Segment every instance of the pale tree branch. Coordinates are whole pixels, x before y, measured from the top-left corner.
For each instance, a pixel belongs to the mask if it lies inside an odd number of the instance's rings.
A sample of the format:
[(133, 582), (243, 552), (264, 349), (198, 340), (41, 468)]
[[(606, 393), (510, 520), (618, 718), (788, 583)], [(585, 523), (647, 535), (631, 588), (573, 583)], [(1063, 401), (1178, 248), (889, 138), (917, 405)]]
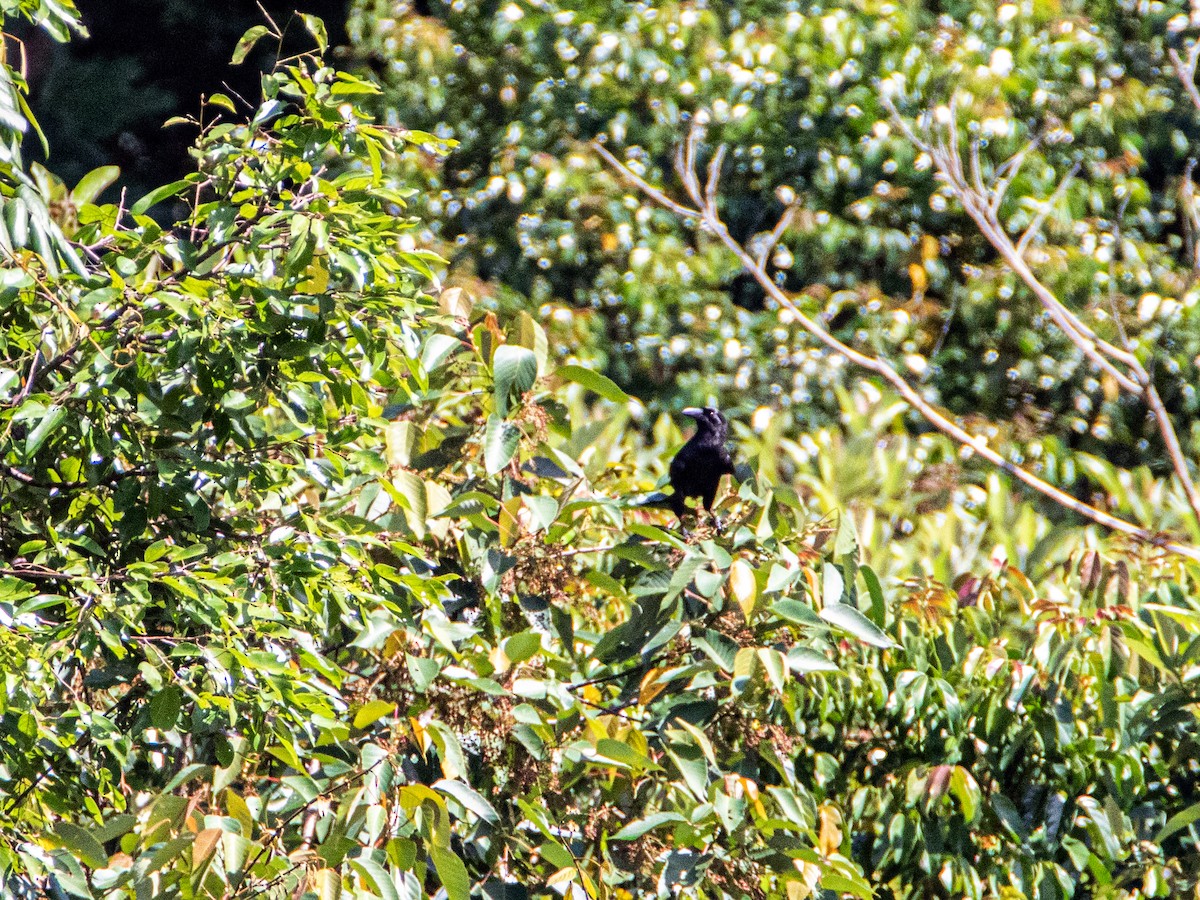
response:
[(1176, 74), (1195, 107), (1200, 111), (1200, 91), (1196, 84), (1197, 67), (1200, 62), (1200, 40), (1196, 40), (1188, 51), (1187, 60), (1183, 60), (1175, 48), (1170, 48), (1168, 52), (1171, 60), (1174, 65)]
[(1102, 340), (1077, 315), (1058, 300), (1036, 277), (1021, 257), (998, 218), (998, 203), (993, 210), (992, 200), (997, 186), (984, 187), (980, 164), (976, 153), (972, 176), (978, 187), (968, 184), (957, 144), (957, 133), (951, 138), (935, 131), (931, 140), (916, 133), (887, 97), (882, 101), (906, 137), (929, 156), (937, 168), (941, 179), (1004, 260), (1027, 285), (1050, 315), (1052, 319), (1088, 358), (1096, 366), (1114, 378), (1130, 393), (1137, 394), (1142, 389), (1139, 381), (1113, 364), (1113, 359), (1136, 370), (1141, 365), (1135, 356)]
[(1060, 182), (1057, 188), (1048, 200), (1044, 202), (1034, 218), (1016, 243), (1016, 252), (1023, 256), (1028, 245), (1037, 235), (1049, 214), (1061, 199), (1069, 185), (1080, 168), (1080, 163), (1076, 162)]
[[(970, 154), (971, 182), (964, 174), (954, 102), (950, 103), (950, 115), (942, 117), (943, 129), (931, 128), (931, 138), (920, 135), (907, 123), (887, 97), (882, 100), (903, 133), (931, 158), (941, 179), (1001, 258), (1035, 296), (1057, 326), (1096, 368), (1108, 375), (1127, 393), (1145, 401), (1150, 410), (1171, 462), (1173, 471), (1183, 489), (1196, 522), (1200, 524), (1200, 495), (1171, 419), (1158, 395), (1148, 371), (1132, 350), (1118, 347), (1103, 339), (1045, 285), (1032, 270), (1025, 258), (1025, 249), (1053, 206), (1061, 196), (1075, 171), (1067, 175), (1018, 242), (1014, 242), (999, 219), (1000, 191), (1007, 190), (1011, 180), (994, 179), (990, 186), (985, 183), (977, 144), (972, 143)], [(1193, 75), (1200, 53), (1195, 47), (1189, 57), (1190, 71)], [(1028, 154), (1032, 144), (1021, 152)]]
[(796, 208), (794, 204), (787, 207), (767, 239), (759, 251), (756, 261), (759, 267), (765, 269), (767, 261), (783, 236), (791, 225), (796, 213)]
[(679, 159), (692, 164), (691, 168), (678, 174), (695, 209), (673, 199), (632, 171), (600, 144), (592, 145), (610, 167), (648, 198), (681, 215), (698, 220), (698, 227), (712, 235), (727, 247), (772, 300), (788, 311), (801, 328), (832, 352), (889, 383), (907, 403), (939, 430), (963, 446), (1057, 504), (1107, 528), (1196, 561), (1200, 561), (1200, 548), (1174, 541), (1081, 501), (1005, 458), (988, 444), (984, 437), (971, 434), (935, 407), (886, 360), (866, 354), (842, 342), (801, 310), (771, 278), (762, 262), (730, 234), (718, 211), (716, 201), (720, 168), (709, 164), (706, 187), (701, 187), (695, 163), (698, 145), (704, 133), (703, 126), (697, 122), (691, 129)]

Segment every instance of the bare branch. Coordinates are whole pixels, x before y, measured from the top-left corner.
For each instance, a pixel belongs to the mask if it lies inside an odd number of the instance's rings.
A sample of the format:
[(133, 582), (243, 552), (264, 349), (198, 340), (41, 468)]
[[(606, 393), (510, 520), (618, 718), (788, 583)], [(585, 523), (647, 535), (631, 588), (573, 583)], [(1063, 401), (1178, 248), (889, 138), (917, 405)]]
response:
[(1076, 162), (1060, 182), (1050, 198), (1043, 202), (1041, 208), (1024, 232), (1016, 244), (1016, 252), (1022, 257), (1028, 245), (1037, 234), (1051, 211), (1064, 194), (1071, 181), (1080, 169), (1080, 163)]
[(713, 155), (708, 168), (708, 174), (705, 191), (705, 203), (715, 211), (717, 203), (717, 194), (719, 186), (720, 176), (726, 150), (725, 146), (721, 145)]
[(1179, 187), (1179, 201), (1184, 213), (1181, 218), (1189, 257), (1192, 261), (1192, 269), (1187, 286), (1188, 290), (1198, 275), (1200, 277), (1200, 211), (1197, 207), (1197, 200), (1194, 183), (1192, 178), (1197, 162), (1196, 157), (1189, 159)]
[[(895, 369), (884, 359), (865, 354), (842, 342), (802, 311), (770, 277), (765, 268), (744, 246), (734, 239), (719, 216), (715, 203), (695, 195), (703, 226), (730, 250), (770, 297), (787, 310), (804, 330), (826, 347), (854, 364), (883, 378), (916, 410), (942, 432), (1020, 481), (1063, 507), (1106, 527), (1196, 561), (1200, 561), (1200, 548), (1173, 541), (1079, 500), (1008, 460), (987, 444), (985, 439), (971, 434), (932, 405)], [(621, 175), (650, 198), (672, 210), (687, 209), (647, 183), (601, 148), (601, 156)], [(699, 194), (699, 186), (693, 170), (692, 175), (682, 177), (689, 190)], [(713, 179), (710, 163), (710, 184)]]
[[(962, 169), (961, 157), (957, 150), (957, 137), (952, 135), (944, 142), (939, 136), (937, 146), (928, 150), (944, 181), (983, 234), (1007, 263), (1035, 295), (1057, 325), (1098, 369), (1112, 376), (1129, 394), (1140, 395), (1149, 379), (1135, 355), (1103, 340), (1072, 311), (1063, 304), (1037, 278), (1021, 256), (997, 216), (987, 195), (967, 184)], [(1114, 361), (1132, 369), (1132, 374), (1116, 367)], [(911, 132), (903, 123), (901, 128), (907, 133)]]
[(789, 205), (785, 210), (765, 243), (759, 252), (756, 262), (760, 268), (765, 268), (767, 260), (791, 224), (796, 214), (796, 209), (795, 205)]
[(618, 160), (601, 144), (593, 141), (592, 146), (601, 157), (613, 168), (621, 172), (623, 176), (648, 197), (667, 209), (685, 218), (700, 218), (700, 212), (678, 203), (634, 173)]
[[(1094, 366), (1114, 379), (1123, 391), (1143, 399), (1149, 406), (1196, 521), (1200, 523), (1200, 496), (1169, 415), (1165, 411), (1145, 367), (1130, 349), (1118, 347), (1102, 339), (1040, 281), (1024, 259), (1024, 250), (1079, 167), (1074, 167), (1015, 245), (997, 216), (1004, 195), (1036, 141), (1029, 144), (1001, 166), (989, 190), (984, 184), (977, 143), (972, 142), (970, 163), (973, 186), (967, 183), (958, 146), (955, 100), (951, 97), (949, 122), (945, 128), (945, 136), (935, 134), (932, 141), (916, 133), (887, 96), (881, 99), (898, 128), (919, 148), (930, 155), (942, 179), (989, 242), (1012, 271), (1027, 285), (1059, 328)], [(1200, 40), (1191, 47), (1186, 64), (1172, 51), (1172, 59), (1196, 107), (1200, 111), (1200, 91), (1194, 82), (1200, 59)]]
[(1170, 48), (1168, 52), (1171, 60), (1175, 67), (1176, 74), (1196, 109), (1200, 112), (1200, 91), (1197, 87), (1196, 82), (1197, 67), (1200, 62), (1200, 40), (1196, 40), (1188, 51), (1188, 58), (1185, 63), (1175, 48)]

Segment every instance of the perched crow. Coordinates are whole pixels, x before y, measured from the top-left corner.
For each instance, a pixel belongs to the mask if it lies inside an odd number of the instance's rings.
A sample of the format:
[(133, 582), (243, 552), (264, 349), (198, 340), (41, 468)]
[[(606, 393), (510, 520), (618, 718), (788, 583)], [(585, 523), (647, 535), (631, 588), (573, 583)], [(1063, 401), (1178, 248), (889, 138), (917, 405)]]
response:
[(669, 499), (673, 510), (681, 520), (687, 510), (685, 498), (699, 497), (705, 510), (710, 512), (722, 475), (735, 473), (732, 458), (726, 447), (728, 426), (725, 417), (714, 407), (683, 409), (683, 414), (697, 420), (697, 431), (679, 451), (670, 463), (669, 476), (674, 492)]

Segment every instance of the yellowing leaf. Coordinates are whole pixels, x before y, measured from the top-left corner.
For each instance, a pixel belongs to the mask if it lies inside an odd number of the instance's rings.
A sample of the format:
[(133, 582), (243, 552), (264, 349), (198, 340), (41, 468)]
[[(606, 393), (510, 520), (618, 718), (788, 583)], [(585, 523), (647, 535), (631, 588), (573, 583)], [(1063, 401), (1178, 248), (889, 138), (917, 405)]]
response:
[(917, 263), (913, 263), (909, 265), (908, 270), (913, 286), (913, 290), (914, 294), (923, 294), (927, 288), (928, 284), (927, 274), (923, 266)]
[(825, 859), (838, 852), (842, 841), (841, 816), (837, 808), (829, 803), (823, 803), (818, 812), (819, 821), (818, 850)]
[(312, 877), (312, 885), (316, 892), (318, 900), (340, 900), (342, 889), (341, 873), (333, 869), (324, 868), (316, 871)]
[(754, 610), (757, 594), (757, 586), (753, 569), (745, 560), (740, 558), (734, 561), (730, 569), (729, 582), (730, 593), (741, 609), (745, 618), (749, 620)]
[(667, 684), (658, 680), (660, 675), (666, 670), (662, 668), (651, 668), (642, 679), (639, 694), (639, 704), (645, 706), (652, 702), (666, 688)]
[(200, 868), (214, 852), (222, 834), (221, 828), (207, 828), (197, 834), (192, 848), (193, 870)]

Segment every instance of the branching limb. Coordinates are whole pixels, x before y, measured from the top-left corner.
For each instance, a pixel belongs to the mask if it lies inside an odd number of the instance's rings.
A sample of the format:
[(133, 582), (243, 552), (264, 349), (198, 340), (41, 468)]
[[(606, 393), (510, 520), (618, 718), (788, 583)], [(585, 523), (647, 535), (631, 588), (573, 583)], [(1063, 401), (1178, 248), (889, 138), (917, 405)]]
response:
[(1023, 257), (1030, 242), (1036, 237), (1049, 214), (1061, 199), (1070, 183), (1081, 167), (1077, 161), (1060, 182), (1051, 197), (1043, 203), (1039, 211), (1016, 243), (1016, 252)]
[[(970, 144), (969, 177), (964, 171), (953, 101), (941, 129), (930, 126), (928, 135), (918, 134), (886, 97), (882, 99), (902, 133), (931, 158), (941, 179), (1007, 266), (1026, 284), (1055, 324), (1097, 369), (1111, 377), (1125, 392), (1147, 403), (1196, 522), (1200, 524), (1200, 495), (1171, 420), (1155, 390), (1149, 372), (1130, 348), (1117, 346), (1101, 338), (1035, 275), (1025, 258), (1025, 250), (1077, 170), (1077, 165), (1063, 180), (1018, 242), (1014, 242), (999, 218), (1000, 203), (1020, 163), (1033, 147), (1032, 142), (1004, 165), (1008, 170), (988, 184), (984, 177), (977, 143)], [(1200, 51), (1200, 41), (1189, 54), (1186, 72), (1194, 78)], [(1187, 81), (1195, 91), (1194, 80)]]
[(796, 322), (810, 335), (834, 353), (887, 381), (914, 409), (939, 430), (994, 465), (1061, 506), (1105, 527), (1200, 562), (1200, 548), (1166, 539), (1162, 536), (1079, 500), (1008, 460), (988, 445), (985, 438), (971, 434), (932, 405), (894, 368), (884, 359), (863, 353), (842, 342), (802, 311), (770, 277), (763, 264), (732, 236), (720, 216), (715, 203), (719, 182), (719, 169), (710, 163), (706, 185), (701, 189), (695, 165), (697, 146), (703, 135), (703, 126), (697, 125), (692, 128), (679, 159), (684, 164), (692, 160), (692, 167), (679, 173), (694, 208), (681, 204), (631, 171), (602, 146), (592, 144), (604, 160), (630, 184), (663, 207), (697, 219), (700, 227), (717, 238), (730, 250), (770, 297), (790, 312)]
[(1196, 40), (1192, 45), (1188, 52), (1186, 61), (1182, 59), (1176, 48), (1170, 48), (1168, 52), (1177, 76), (1196, 109), (1200, 112), (1200, 91), (1196, 84), (1197, 67), (1200, 62), (1200, 40)]
[(781, 216), (768, 238), (759, 251), (756, 262), (759, 267), (765, 269), (767, 261), (794, 219), (796, 211), (795, 205), (789, 205)]

